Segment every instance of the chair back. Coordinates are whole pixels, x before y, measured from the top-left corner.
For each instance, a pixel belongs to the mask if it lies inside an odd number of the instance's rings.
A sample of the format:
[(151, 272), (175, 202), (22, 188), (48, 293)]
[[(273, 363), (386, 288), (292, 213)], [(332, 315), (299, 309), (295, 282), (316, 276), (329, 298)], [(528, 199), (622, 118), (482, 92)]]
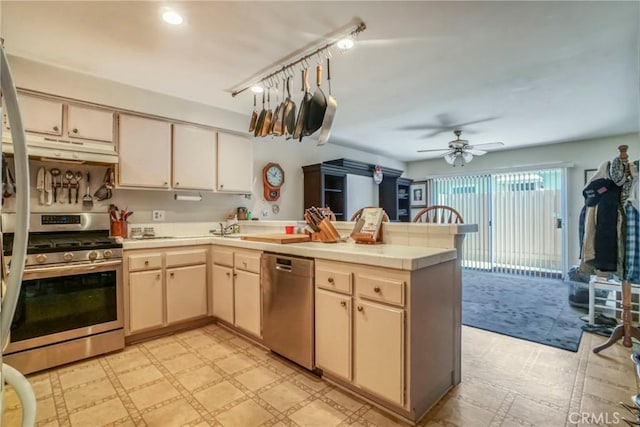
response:
[[(362, 213), (365, 208), (375, 208), (375, 206), (367, 206), (362, 208), (361, 208), (354, 213), (351, 218), (350, 221), (356, 221), (361, 217)], [(385, 222), (389, 222), (390, 220), (386, 212), (385, 213), (383, 209), (383, 217), (382, 221)]]
[(440, 205), (434, 205), (423, 209), (418, 212), (413, 219), (413, 222), (420, 222), (439, 224), (463, 224), (463, 218), (457, 210), (448, 206)]

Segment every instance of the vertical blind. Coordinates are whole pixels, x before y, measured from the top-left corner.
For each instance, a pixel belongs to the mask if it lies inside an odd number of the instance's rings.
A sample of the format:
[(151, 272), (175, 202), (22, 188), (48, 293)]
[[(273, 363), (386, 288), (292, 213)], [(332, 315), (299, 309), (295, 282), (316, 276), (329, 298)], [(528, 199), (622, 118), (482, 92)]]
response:
[(560, 277), (562, 273), (562, 238), (563, 214), (562, 210), (563, 184), (563, 169), (547, 169), (530, 171), (432, 178), (428, 183), (433, 204), (452, 206), (462, 215), (464, 222), (478, 224), (478, 232), (467, 235), (463, 249), (463, 266), (467, 268), (533, 276)]

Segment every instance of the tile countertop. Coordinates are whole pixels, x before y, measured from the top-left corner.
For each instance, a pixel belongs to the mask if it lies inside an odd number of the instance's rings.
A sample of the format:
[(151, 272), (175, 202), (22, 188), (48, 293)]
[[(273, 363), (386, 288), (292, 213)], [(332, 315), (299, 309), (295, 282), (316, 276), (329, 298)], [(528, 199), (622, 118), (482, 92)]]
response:
[(374, 245), (356, 244), (352, 242), (336, 243), (328, 243), (312, 242), (284, 244), (257, 242), (225, 237), (205, 236), (189, 236), (185, 237), (158, 238), (146, 240), (126, 239), (122, 242), (124, 250), (165, 248), (181, 246), (202, 245), (211, 244), (279, 253), (289, 255), (348, 262), (390, 268), (406, 270), (416, 270), (457, 258), (455, 249), (450, 249), (386, 244)]

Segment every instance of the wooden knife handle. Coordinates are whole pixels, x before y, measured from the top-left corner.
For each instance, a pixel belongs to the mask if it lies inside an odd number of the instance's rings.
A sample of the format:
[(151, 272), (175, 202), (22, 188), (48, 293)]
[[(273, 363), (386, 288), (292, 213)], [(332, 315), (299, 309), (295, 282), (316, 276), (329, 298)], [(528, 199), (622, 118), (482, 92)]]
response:
[(316, 71), (316, 80), (317, 86), (320, 86), (322, 81), (322, 66), (321, 64), (317, 64)]

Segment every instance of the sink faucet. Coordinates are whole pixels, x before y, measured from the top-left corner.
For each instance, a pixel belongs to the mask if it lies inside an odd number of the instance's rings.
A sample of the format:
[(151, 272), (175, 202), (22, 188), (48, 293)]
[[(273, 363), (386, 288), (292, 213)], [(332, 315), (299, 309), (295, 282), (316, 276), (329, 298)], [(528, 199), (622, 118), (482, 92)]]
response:
[(235, 224), (230, 224), (225, 227), (222, 222), (219, 222), (220, 229), (219, 230), (210, 230), (210, 232), (215, 234), (219, 233), (221, 237), (227, 235), (230, 230), (232, 233), (235, 226)]

